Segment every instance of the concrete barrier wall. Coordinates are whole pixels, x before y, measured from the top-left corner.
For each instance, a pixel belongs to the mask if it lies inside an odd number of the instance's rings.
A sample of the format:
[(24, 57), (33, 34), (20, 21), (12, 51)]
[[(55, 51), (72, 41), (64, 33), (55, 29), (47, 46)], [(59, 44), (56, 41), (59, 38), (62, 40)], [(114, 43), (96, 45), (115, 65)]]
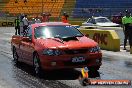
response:
[(81, 32), (90, 38), (94, 40), (100, 44), (98, 45), (102, 48), (101, 49), (112, 51), (120, 51), (120, 40), (117, 34), (114, 30), (107, 30), (93, 29), (79, 29)]
[(123, 28), (121, 27), (104, 27), (90, 26), (80, 26), (80, 29), (95, 29), (108, 30), (115, 30), (120, 39), (120, 45), (123, 45), (124, 43), (124, 35)]
[(123, 45), (124, 41), (124, 37), (123, 28), (121, 27), (98, 27), (98, 29), (107, 30), (115, 30), (118, 35), (120, 39), (120, 45)]
[(14, 22), (10, 22), (2, 21), (4, 22), (0, 22), (0, 27), (13, 27), (14, 26)]

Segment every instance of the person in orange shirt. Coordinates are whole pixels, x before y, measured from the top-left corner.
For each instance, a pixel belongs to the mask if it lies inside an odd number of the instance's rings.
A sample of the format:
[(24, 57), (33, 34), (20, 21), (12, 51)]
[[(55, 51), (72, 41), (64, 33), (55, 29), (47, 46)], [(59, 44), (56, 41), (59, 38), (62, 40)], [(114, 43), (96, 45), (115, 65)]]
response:
[(64, 12), (62, 16), (62, 22), (67, 23), (68, 23), (68, 19), (69, 15), (68, 16), (66, 12)]
[(47, 13), (43, 13), (42, 16), (42, 22), (49, 22), (49, 17), (52, 15), (49, 13), (45, 14)]

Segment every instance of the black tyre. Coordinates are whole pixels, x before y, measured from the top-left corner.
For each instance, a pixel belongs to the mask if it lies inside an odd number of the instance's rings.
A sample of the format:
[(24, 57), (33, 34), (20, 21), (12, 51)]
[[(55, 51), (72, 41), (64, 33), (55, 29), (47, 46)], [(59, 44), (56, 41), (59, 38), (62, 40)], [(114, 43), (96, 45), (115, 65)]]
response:
[(100, 77), (100, 75), (98, 71), (100, 67), (100, 66), (96, 67), (89, 67), (89, 77), (92, 78)]
[(38, 53), (34, 54), (33, 61), (33, 69), (36, 76), (41, 77), (42, 76), (42, 72), (40, 60), (38, 54), (36, 54)]
[(101, 66), (90, 66), (92, 67), (88, 67), (89, 71), (98, 71), (100, 67)]
[(16, 48), (14, 46), (13, 51), (13, 60), (16, 65), (19, 63), (18, 60), (18, 55), (16, 51)]

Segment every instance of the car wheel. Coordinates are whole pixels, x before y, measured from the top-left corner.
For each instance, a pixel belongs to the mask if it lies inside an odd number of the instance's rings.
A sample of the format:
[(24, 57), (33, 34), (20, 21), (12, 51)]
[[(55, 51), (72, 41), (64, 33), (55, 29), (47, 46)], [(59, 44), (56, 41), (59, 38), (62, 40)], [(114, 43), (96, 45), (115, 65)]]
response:
[(98, 71), (100, 67), (101, 66), (90, 66), (92, 67), (88, 67), (89, 71)]
[(101, 66), (97, 66), (95, 67), (89, 67), (89, 77), (92, 78), (100, 77), (100, 75), (98, 71), (100, 67)]
[(40, 77), (42, 73), (40, 61), (38, 54), (35, 54), (33, 58), (33, 67), (35, 75)]
[(13, 48), (13, 60), (15, 64), (18, 64), (18, 55), (15, 48)]

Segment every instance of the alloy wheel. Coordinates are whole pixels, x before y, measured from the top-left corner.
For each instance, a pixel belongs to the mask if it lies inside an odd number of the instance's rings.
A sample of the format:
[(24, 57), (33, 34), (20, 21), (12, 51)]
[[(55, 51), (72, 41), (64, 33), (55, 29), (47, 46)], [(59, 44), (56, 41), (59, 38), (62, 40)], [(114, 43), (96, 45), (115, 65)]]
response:
[(18, 55), (16, 51), (16, 49), (14, 49), (13, 52), (13, 57), (14, 59), (13, 60), (16, 65), (18, 62)]
[(34, 70), (34, 71), (37, 76), (40, 76), (41, 72), (41, 68), (39, 58), (37, 54), (34, 56), (33, 62)]

